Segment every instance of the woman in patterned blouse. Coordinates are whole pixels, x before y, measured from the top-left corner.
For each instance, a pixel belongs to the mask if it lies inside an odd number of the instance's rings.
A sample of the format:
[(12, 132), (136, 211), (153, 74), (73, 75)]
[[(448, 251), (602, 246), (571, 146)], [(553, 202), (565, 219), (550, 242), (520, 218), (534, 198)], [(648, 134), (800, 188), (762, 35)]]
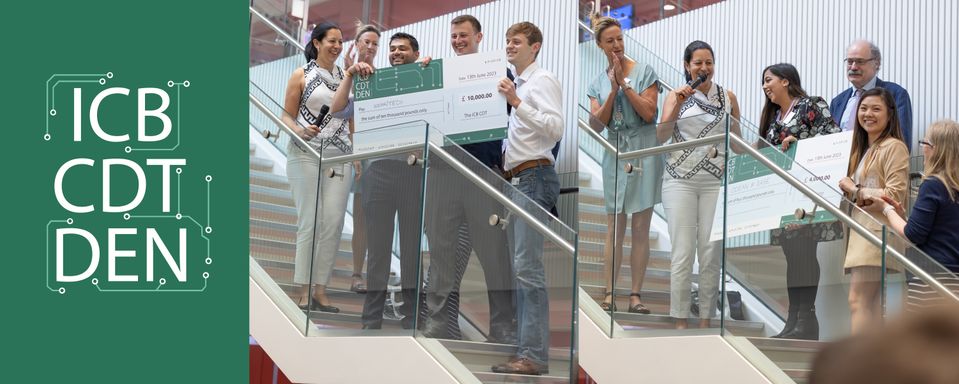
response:
[[(820, 97), (808, 96), (801, 86), (799, 74), (793, 65), (785, 63), (768, 66), (762, 73), (762, 87), (767, 99), (760, 118), (760, 135), (767, 142), (787, 151), (792, 143), (798, 140), (841, 131), (831, 116), (828, 103)], [(818, 339), (819, 329), (814, 306), (818, 290), (820, 267), (816, 254), (817, 242), (834, 240), (842, 236), (842, 230), (837, 222), (804, 225), (788, 224), (784, 230), (772, 230), (773, 244), (781, 244), (786, 260), (786, 281), (789, 304), (787, 319), (783, 331), (772, 337), (781, 338)]]

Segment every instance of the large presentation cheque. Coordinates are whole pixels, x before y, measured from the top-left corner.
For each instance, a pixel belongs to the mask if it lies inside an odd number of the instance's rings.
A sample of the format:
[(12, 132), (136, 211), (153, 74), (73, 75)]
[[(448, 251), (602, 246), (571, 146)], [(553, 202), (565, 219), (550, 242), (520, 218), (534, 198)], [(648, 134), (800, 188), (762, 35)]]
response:
[[(727, 202), (722, 188), (717, 200), (710, 241), (723, 240), (723, 206), (725, 201), (726, 227), (725, 236), (730, 237), (783, 227), (787, 223), (800, 221), (795, 218), (795, 211), (800, 207), (810, 214), (816, 205), (808, 198), (750, 155), (736, 156), (729, 164), (727, 193), (729, 197)], [(768, 147), (761, 150), (766, 157), (775, 160), (778, 165), (836, 206), (840, 204), (842, 197), (839, 193), (838, 181), (846, 176), (851, 145), (852, 132), (842, 132), (796, 141), (785, 155), (774, 153), (776, 149)], [(817, 208), (814, 216), (803, 219), (801, 223), (836, 221), (835, 217), (822, 208)]]
[[(402, 137), (386, 132), (368, 132), (374, 129), (425, 121), (458, 144), (474, 143), (505, 138), (508, 117), (506, 113), (506, 100), (497, 90), (497, 83), (506, 76), (507, 61), (502, 50), (433, 60), (425, 68), (416, 63), (378, 69), (369, 77), (354, 81), (354, 120), (357, 133), (354, 142), (354, 152), (361, 152), (385, 148), (423, 140), (422, 138)], [(404, 129), (402, 131), (411, 133), (416, 130)]]

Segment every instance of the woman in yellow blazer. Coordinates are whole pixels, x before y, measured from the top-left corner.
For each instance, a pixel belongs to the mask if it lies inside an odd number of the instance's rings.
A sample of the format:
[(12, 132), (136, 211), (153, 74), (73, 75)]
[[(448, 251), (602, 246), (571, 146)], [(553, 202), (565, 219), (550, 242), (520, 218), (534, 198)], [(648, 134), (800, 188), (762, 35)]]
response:
[[(840, 181), (839, 186), (853, 202), (861, 206), (873, 198), (887, 197), (904, 204), (907, 190), (909, 154), (903, 138), (892, 94), (883, 88), (874, 88), (863, 93), (858, 106), (847, 176)], [(850, 290), (848, 299), (851, 313), (851, 332), (858, 333), (878, 324), (881, 316), (880, 298), (883, 264), (881, 249), (868, 241), (854, 231), (850, 231), (844, 265), (846, 272), (851, 274)], [(882, 226), (889, 223), (882, 214), (867, 213), (860, 209), (854, 209), (850, 217), (882, 238)]]

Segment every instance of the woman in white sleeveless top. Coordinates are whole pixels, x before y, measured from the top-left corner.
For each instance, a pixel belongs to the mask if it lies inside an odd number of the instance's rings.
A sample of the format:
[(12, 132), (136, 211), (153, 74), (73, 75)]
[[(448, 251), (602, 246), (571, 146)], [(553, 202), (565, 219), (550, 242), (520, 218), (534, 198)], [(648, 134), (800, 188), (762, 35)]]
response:
[[(332, 166), (339, 177), (320, 177), (320, 161), (291, 139), (288, 149), (287, 173), (297, 213), (297, 233), (294, 278), (294, 283), (299, 285), (299, 304), (301, 308), (329, 312), (339, 312), (326, 295), (325, 288), (329, 280), (342, 233), (347, 202), (353, 180), (353, 167), (349, 164)], [(351, 153), (350, 127), (347, 121), (330, 115), (320, 116), (323, 105), (330, 105), (334, 94), (344, 76), (343, 70), (334, 64), (342, 49), (342, 32), (335, 24), (323, 23), (315, 28), (305, 50), (307, 64), (294, 71), (289, 81), (285, 96), (283, 121), (324, 157), (336, 156)], [(313, 286), (311, 297), (309, 286)]]
[[(699, 258), (699, 284), (700, 328), (708, 327), (710, 319), (716, 310), (720, 267), (721, 243), (709, 241), (717, 197), (720, 190), (724, 170), (725, 144), (721, 142), (667, 153), (662, 195), (672, 247), (670, 315), (676, 319), (676, 329), (685, 329), (690, 312), (690, 297), (692, 265), (695, 257)], [(659, 140), (674, 143), (725, 134), (728, 127), (738, 134), (739, 106), (734, 94), (713, 82), (714, 60), (712, 48), (706, 42), (694, 41), (684, 51), (684, 70), (687, 81), (706, 75), (705, 80), (694, 89), (687, 85), (675, 89), (668, 95), (663, 107), (663, 115), (657, 134)]]

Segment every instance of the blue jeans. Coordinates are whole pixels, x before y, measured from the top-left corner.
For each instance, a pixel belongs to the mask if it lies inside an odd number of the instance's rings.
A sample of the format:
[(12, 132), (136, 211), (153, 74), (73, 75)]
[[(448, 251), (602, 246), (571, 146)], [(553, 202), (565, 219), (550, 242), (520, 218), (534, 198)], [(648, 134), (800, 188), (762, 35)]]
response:
[[(514, 214), (509, 231), (514, 271), (516, 278), (515, 284), (517, 307), (518, 349), (516, 355), (545, 365), (548, 359), (549, 339), (549, 306), (543, 258), (544, 236), (525, 221)], [(508, 187), (508, 194), (515, 203), (534, 215), (538, 221), (545, 222), (552, 219), (548, 212), (556, 203), (560, 190), (558, 176), (553, 166), (539, 166), (522, 171), (511, 181), (515, 189)], [(532, 207), (533, 202), (543, 209)]]

